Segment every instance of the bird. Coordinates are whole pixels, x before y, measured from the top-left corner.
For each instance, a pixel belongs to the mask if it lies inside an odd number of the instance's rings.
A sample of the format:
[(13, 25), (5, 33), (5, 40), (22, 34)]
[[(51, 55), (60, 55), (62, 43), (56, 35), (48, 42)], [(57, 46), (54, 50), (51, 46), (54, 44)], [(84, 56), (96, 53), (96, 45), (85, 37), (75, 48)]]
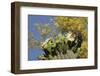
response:
[(67, 42), (69, 50), (74, 50), (75, 53), (76, 51), (80, 46), (81, 48), (82, 40), (83, 42), (82, 35), (79, 31), (68, 31), (66, 35), (65, 35), (67, 40), (69, 40)]

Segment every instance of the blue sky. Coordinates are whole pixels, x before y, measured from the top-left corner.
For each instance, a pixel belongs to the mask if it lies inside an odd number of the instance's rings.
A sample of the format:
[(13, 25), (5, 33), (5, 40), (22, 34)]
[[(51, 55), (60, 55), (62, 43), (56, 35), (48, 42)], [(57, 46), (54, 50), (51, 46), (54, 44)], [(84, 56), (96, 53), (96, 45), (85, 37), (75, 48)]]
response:
[[(39, 40), (41, 39), (41, 37), (39, 33), (36, 29), (35, 23), (36, 25), (37, 23), (40, 24), (49, 24), (51, 28), (52, 27), (54, 26), (54, 21), (53, 23), (54, 19), (54, 16), (50, 16), (38, 15), (28, 15), (28, 32), (31, 32), (34, 37), (34, 39)], [(37, 57), (45, 52), (41, 51), (43, 50), (39, 48), (35, 48), (31, 49), (33, 48), (28, 48), (28, 58), (29, 62), (31, 60), (38, 60), (38, 58)]]

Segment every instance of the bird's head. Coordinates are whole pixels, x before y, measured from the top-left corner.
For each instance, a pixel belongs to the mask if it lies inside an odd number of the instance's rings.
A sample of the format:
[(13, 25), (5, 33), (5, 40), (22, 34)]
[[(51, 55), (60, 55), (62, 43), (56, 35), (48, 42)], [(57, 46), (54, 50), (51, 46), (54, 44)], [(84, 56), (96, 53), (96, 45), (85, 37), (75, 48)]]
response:
[(66, 34), (65, 35), (66, 39), (72, 42), (73, 41), (74, 41), (76, 36), (74, 32), (70, 31)]

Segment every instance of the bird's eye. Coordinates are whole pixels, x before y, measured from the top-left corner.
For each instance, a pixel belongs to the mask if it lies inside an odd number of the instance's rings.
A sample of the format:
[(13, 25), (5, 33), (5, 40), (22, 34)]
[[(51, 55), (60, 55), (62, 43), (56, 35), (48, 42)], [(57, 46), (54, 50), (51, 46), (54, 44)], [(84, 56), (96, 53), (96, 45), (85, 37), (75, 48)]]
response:
[(53, 41), (50, 42), (53, 43)]

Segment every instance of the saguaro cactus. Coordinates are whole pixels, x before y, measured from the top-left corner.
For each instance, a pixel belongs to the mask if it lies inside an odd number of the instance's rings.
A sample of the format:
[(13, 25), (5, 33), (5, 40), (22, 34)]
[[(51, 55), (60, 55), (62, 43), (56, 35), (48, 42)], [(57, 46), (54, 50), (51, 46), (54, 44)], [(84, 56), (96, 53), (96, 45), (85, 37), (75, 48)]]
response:
[[(42, 48), (45, 53), (44, 55), (39, 56), (39, 59), (45, 60), (49, 59), (47, 60), (58, 59), (68, 59), (75, 58), (79, 57), (79, 51), (76, 50), (81, 47), (82, 40), (82, 36), (79, 36), (80, 34), (77, 35), (77, 33), (75, 33), (73, 31), (67, 32), (67, 35), (61, 34), (62, 33), (58, 34), (59, 35), (54, 38), (52, 38), (52, 37), (48, 39), (42, 44)], [(74, 34), (75, 34), (75, 37), (71, 36)], [(77, 37), (78, 36), (80, 37)], [(71, 38), (73, 39), (70, 39)]]

